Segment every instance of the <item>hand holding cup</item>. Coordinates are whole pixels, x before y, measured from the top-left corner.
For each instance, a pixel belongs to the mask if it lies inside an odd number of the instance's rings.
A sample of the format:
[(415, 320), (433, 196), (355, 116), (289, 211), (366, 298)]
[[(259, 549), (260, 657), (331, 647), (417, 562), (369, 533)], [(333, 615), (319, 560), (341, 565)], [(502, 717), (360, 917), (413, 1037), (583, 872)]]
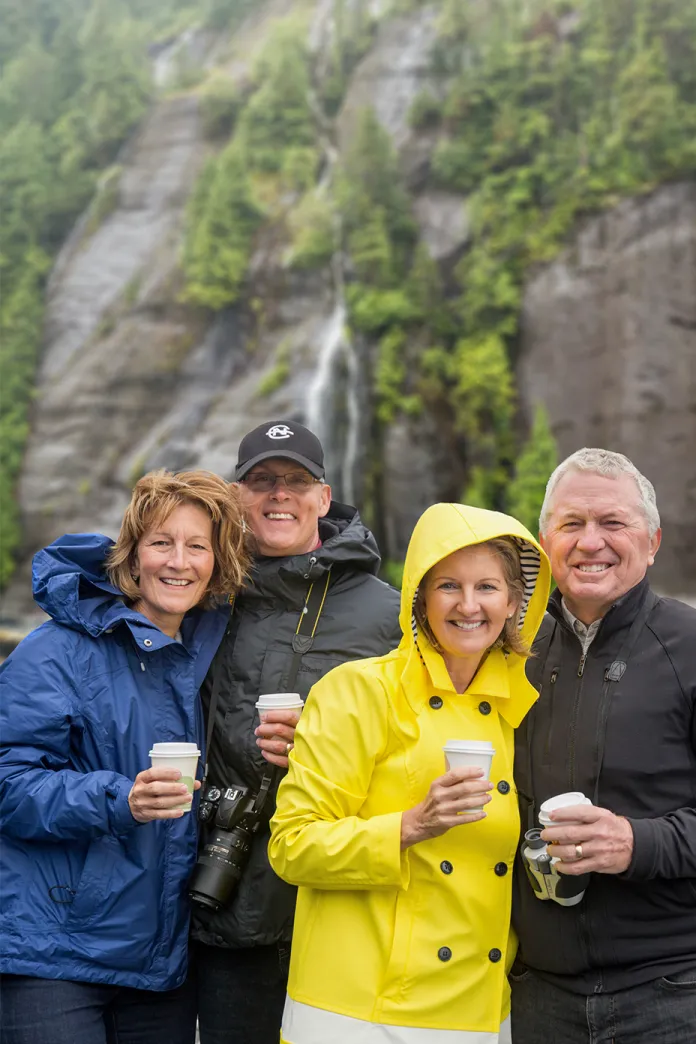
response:
[(293, 746), (295, 730), (303, 707), (303, 701), (297, 693), (284, 693), (280, 694), (261, 695), (256, 705), (259, 712), (261, 724), (255, 729), (256, 741), (265, 760), (277, 767), (288, 768), (288, 755)]
[[(186, 800), (190, 794), (189, 786), (181, 782), (182, 774), (180, 770), (172, 767), (159, 767), (145, 770), (138, 774), (129, 794), (128, 801), (132, 815), (137, 822), (144, 823), (160, 819), (174, 819), (182, 817), (190, 808), (190, 800)], [(193, 790), (199, 789), (201, 785), (199, 781), (194, 781)]]
[(433, 781), (424, 800), (416, 806), (402, 814), (401, 845), (402, 850), (421, 841), (440, 836), (453, 827), (469, 824), (485, 819), (486, 814), (482, 807), (492, 800), (489, 794), (494, 785), (484, 777), (484, 772), (479, 766), (451, 768), (447, 773)]

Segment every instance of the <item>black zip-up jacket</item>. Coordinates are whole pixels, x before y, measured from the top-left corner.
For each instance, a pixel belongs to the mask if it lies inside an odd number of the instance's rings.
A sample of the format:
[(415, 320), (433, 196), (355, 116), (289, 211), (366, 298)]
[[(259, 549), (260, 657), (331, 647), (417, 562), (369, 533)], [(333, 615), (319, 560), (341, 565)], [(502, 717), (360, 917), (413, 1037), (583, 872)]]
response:
[[(255, 704), (259, 694), (285, 692), (293, 654), (291, 645), (311, 582), (323, 585), (330, 568), (330, 583), (311, 650), (303, 656), (294, 690), (306, 698), (312, 685), (334, 667), (346, 661), (384, 654), (398, 645), (401, 635), (398, 619), (400, 600), (398, 592), (375, 577), (381, 561), (374, 538), (353, 508), (333, 501), (328, 515), (319, 521), (320, 548), (302, 556), (260, 558), (254, 566), (250, 583), (237, 598), (228, 629), (201, 692), (207, 724), (214, 673), (221, 670), (221, 686), (209, 762), (209, 782), (226, 786), (243, 784), (257, 791), (268, 766), (257, 745), (254, 730), (260, 724)], [(198, 942), (235, 949), (271, 944), (291, 938), (296, 890), (273, 874), (267, 856), (270, 829), (261, 829), (254, 839), (250, 859), (229, 907), (214, 913), (194, 906), (192, 936)], [(266, 809), (269, 821), (274, 807)]]
[[(696, 966), (696, 610), (674, 599), (655, 597), (645, 579), (610, 608), (584, 658), (580, 642), (564, 618), (559, 591), (553, 593), (526, 672), (541, 696), (516, 734), (515, 769), (523, 830), (534, 824), (541, 802), (558, 793), (579, 790), (603, 807), (628, 818), (634, 833), (634, 852), (629, 869), (621, 875), (593, 874), (582, 902), (571, 908), (535, 898), (518, 854), (512, 918), (520, 939), (520, 960), (526, 966), (571, 991), (583, 994), (620, 990)], [(610, 685), (602, 708), (605, 673), (621, 652), (632, 624), (647, 598), (646, 607), (652, 605), (619, 681)]]

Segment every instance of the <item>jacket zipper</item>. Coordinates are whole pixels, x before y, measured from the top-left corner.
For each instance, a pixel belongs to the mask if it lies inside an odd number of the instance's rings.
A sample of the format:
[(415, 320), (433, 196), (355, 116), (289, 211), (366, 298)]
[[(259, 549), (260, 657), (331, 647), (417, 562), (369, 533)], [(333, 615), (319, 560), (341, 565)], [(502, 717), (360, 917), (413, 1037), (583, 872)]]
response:
[(559, 673), (559, 669), (554, 667), (550, 675), (549, 684), (550, 691), (548, 716), (549, 722), (544, 749), (544, 755), (547, 759), (550, 753), (553, 728), (554, 702), (555, 698), (555, 686)]
[(570, 726), (569, 761), (569, 788), (571, 791), (575, 790), (575, 744), (577, 724), (582, 688), (582, 680), (584, 673), (584, 669), (587, 657), (587, 652), (583, 652), (580, 659), (577, 672), (577, 676), (579, 680), (576, 690)]

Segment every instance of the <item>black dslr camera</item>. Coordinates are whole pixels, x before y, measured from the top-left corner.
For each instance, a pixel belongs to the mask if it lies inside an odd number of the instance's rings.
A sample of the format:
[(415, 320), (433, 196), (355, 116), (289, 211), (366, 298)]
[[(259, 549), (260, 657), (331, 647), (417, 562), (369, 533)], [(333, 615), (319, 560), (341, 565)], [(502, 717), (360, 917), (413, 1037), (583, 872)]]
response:
[(193, 902), (216, 911), (227, 904), (242, 875), (250, 854), (253, 837), (265, 821), (264, 811), (274, 779), (271, 773), (264, 775), (259, 791), (255, 795), (248, 787), (234, 786), (222, 790), (212, 784), (208, 786), (201, 801), (198, 813), (199, 821), (211, 827), (210, 833), (196, 864), (189, 886), (189, 895)]

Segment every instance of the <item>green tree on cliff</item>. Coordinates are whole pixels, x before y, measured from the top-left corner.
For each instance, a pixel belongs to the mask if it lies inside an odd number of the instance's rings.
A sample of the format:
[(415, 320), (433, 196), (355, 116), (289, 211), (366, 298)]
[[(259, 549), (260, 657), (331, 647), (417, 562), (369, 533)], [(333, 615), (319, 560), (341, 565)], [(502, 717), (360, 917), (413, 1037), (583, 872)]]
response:
[(558, 463), (557, 445), (550, 428), (547, 414), (542, 406), (538, 406), (535, 411), (533, 425), (527, 442), (517, 460), (514, 478), (507, 489), (506, 510), (525, 525), (534, 535), (539, 531), (539, 517), (548, 479)]

